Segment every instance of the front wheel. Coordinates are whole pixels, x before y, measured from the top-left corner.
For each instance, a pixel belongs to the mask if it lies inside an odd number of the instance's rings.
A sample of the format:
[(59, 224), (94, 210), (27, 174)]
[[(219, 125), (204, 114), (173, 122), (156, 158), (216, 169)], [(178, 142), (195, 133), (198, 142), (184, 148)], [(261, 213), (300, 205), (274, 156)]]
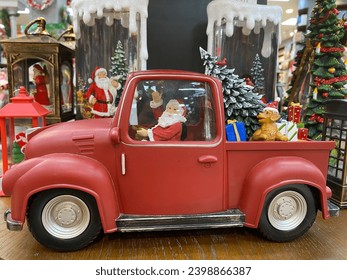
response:
[(35, 239), (43, 245), (57, 251), (72, 251), (80, 249), (92, 242), (100, 235), (102, 229), (97, 207), (94, 198), (85, 193), (74, 190), (62, 189), (55, 189), (40, 193), (31, 202), (27, 213), (28, 225), (31, 232)]
[(265, 201), (259, 224), (259, 230), (264, 237), (270, 240), (278, 242), (284, 242), (293, 240), (301, 236), (308, 231), (314, 222), (317, 214), (317, 209), (314, 197), (311, 191), (307, 186), (299, 185), (292, 185), (275, 190), (269, 193)]

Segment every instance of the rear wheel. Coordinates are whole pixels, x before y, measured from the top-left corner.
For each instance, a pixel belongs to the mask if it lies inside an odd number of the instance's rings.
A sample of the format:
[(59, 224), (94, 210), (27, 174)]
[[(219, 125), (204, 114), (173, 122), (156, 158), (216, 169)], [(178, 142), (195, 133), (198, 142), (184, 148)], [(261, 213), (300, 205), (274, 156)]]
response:
[(317, 214), (317, 209), (314, 197), (311, 191), (307, 186), (299, 185), (293, 185), (285, 187), (270, 192), (266, 198), (258, 228), (264, 237), (270, 240), (280, 242), (284, 242), (293, 240), (301, 236), (308, 231), (314, 222)]
[(102, 228), (97, 206), (93, 197), (85, 193), (74, 190), (62, 189), (55, 189), (40, 193), (31, 202), (28, 209), (27, 216), (29, 228), (35, 239), (43, 245), (54, 250), (61, 251), (72, 251), (80, 249), (86, 246), (95, 240), (100, 235)]

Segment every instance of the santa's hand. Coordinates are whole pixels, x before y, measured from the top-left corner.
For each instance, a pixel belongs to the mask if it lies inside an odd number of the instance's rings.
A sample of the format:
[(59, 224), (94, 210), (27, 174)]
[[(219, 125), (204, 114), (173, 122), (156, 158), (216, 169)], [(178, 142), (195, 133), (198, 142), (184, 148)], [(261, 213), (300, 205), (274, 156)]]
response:
[(94, 97), (92, 98), (90, 103), (93, 105), (97, 102), (97, 99)]
[(120, 85), (116, 80), (112, 79), (111, 81), (111, 85), (115, 88), (118, 89)]
[(137, 134), (142, 137), (148, 137), (148, 133), (147, 129), (142, 128), (138, 130), (137, 129)]
[(158, 103), (162, 101), (162, 94), (157, 91), (154, 91), (152, 94), (152, 96), (153, 102)]

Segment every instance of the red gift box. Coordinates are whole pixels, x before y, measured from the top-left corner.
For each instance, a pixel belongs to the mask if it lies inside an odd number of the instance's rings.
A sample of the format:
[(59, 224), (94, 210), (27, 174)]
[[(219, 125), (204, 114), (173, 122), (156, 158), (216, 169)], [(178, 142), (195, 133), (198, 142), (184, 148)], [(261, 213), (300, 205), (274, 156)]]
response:
[(288, 121), (291, 121), (295, 123), (299, 123), (300, 121), (300, 119), (302, 107), (303, 106), (298, 103), (296, 103), (292, 102), (290, 106), (288, 108)]
[(308, 128), (298, 128), (298, 140), (307, 140), (308, 136)]

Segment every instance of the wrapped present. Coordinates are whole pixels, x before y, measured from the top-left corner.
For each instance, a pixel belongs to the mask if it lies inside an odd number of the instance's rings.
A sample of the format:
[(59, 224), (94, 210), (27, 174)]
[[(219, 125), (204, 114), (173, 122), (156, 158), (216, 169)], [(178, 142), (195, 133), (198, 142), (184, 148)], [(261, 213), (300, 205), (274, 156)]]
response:
[(298, 140), (307, 140), (308, 136), (308, 128), (298, 128), (298, 137), (297, 135)]
[(289, 121), (282, 120), (280, 123), (276, 123), (277, 126), (279, 131), (284, 135), (288, 137), (288, 141), (296, 141), (298, 140), (297, 133), (298, 135), (298, 131), (297, 124), (293, 122)]
[(246, 131), (245, 126), (243, 122), (239, 122), (235, 120), (228, 120), (227, 123), (228, 123), (226, 126), (226, 136), (228, 141), (246, 141)]
[(288, 108), (288, 121), (294, 122), (295, 123), (299, 123), (300, 121), (301, 112), (302, 108), (302, 104), (301, 106), (300, 103), (296, 103), (292, 102)]

